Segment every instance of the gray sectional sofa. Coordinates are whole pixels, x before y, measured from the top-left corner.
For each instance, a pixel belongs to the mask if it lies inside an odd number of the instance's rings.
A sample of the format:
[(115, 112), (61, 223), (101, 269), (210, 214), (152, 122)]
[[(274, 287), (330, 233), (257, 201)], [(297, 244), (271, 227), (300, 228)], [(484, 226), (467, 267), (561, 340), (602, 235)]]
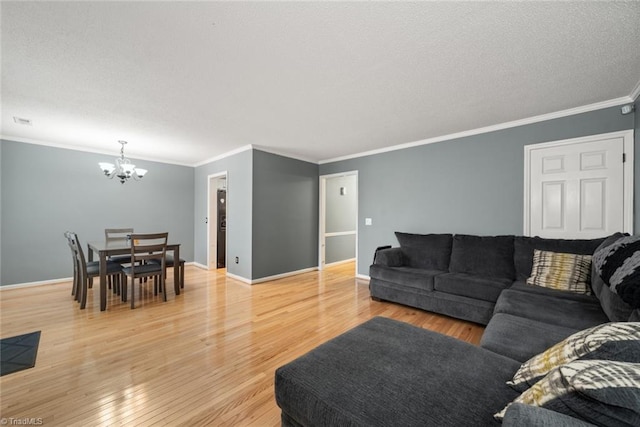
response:
[(592, 254), (605, 239), (579, 240), (545, 239), (537, 237), (513, 236), (484, 236), (437, 234), (422, 235), (396, 232), (400, 247), (379, 250), (376, 254), (374, 264), (370, 266), (370, 289), (372, 298), (394, 302), (486, 325), (493, 316), (496, 302), (503, 291), (515, 285), (520, 290), (531, 272), (534, 249), (577, 254)]
[[(485, 324), (486, 328), (479, 346), (387, 318), (374, 318), (318, 347), (305, 355), (279, 368), (275, 376), (276, 401), (282, 409), (282, 426), (465, 426), (500, 425), (493, 416), (520, 394), (506, 384), (523, 362), (577, 331), (611, 321), (640, 321), (640, 309), (629, 306), (610, 290), (593, 269), (591, 285), (594, 295), (581, 295), (525, 284), (531, 270), (533, 249), (588, 254), (619, 239), (619, 233), (606, 239), (571, 241), (509, 236), (489, 237), (438, 235), (422, 236), (397, 233), (401, 246), (378, 251), (371, 269), (371, 295), (380, 299), (393, 301)], [(539, 407), (513, 403), (507, 410), (503, 422), (506, 426), (590, 426), (579, 416), (571, 416)], [(640, 424), (640, 398), (638, 412), (624, 415), (615, 425)]]

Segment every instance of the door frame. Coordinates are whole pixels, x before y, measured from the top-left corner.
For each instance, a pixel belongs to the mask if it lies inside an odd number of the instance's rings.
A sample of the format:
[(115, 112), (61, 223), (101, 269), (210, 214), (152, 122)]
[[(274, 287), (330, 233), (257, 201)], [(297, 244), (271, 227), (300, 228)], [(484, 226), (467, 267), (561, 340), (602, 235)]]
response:
[(325, 242), (326, 220), (326, 183), (327, 179), (346, 176), (355, 176), (356, 184), (356, 207), (355, 230), (355, 270), (357, 275), (358, 267), (358, 251), (359, 229), (359, 187), (358, 170), (324, 175), (319, 176), (319, 219), (318, 230), (319, 234), (318, 249), (318, 270), (322, 271), (325, 266), (325, 254), (326, 246)]
[(562, 140), (526, 145), (524, 147), (524, 201), (523, 236), (529, 236), (531, 228), (530, 207), (531, 196), (530, 187), (530, 167), (531, 153), (533, 150), (557, 147), (567, 145), (586, 143), (607, 139), (622, 138), (623, 142), (623, 152), (625, 156), (623, 164), (623, 228), (622, 232), (633, 234), (633, 220), (634, 170), (634, 130), (627, 130)]
[[(215, 225), (217, 233), (217, 211), (215, 219), (211, 217), (211, 212), (212, 202), (216, 202), (215, 206), (217, 207), (217, 201), (212, 201), (211, 199), (212, 181), (217, 184), (217, 180), (223, 177), (226, 177), (227, 196), (225, 202), (227, 206), (227, 214), (229, 210), (229, 178), (227, 170), (226, 171), (208, 175), (207, 180), (207, 245), (206, 249), (207, 255), (207, 266), (208, 270), (213, 270), (217, 269), (217, 252), (216, 255), (216, 262), (212, 267), (210, 250), (211, 246), (211, 227)], [(225, 249), (227, 248), (228, 244), (229, 228), (227, 222), (226, 234), (227, 232), (227, 237), (225, 240)], [(225, 258), (225, 265), (227, 265), (227, 261)], [(229, 253), (225, 250), (225, 254)], [(217, 198), (217, 191), (216, 196)]]

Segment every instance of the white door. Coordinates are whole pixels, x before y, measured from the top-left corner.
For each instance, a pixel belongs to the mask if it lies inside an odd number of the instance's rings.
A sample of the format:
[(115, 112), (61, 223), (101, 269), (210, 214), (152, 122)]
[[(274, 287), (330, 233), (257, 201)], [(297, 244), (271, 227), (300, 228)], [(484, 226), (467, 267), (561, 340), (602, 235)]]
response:
[(525, 147), (525, 198), (525, 210), (525, 234), (551, 238), (588, 239), (606, 236), (618, 231), (631, 232), (631, 207), (632, 189), (627, 187), (632, 186), (632, 167), (625, 167), (631, 162), (632, 154), (627, 153), (625, 158), (625, 150), (632, 150), (633, 136), (625, 138), (629, 132), (609, 134), (543, 144), (538, 144)]

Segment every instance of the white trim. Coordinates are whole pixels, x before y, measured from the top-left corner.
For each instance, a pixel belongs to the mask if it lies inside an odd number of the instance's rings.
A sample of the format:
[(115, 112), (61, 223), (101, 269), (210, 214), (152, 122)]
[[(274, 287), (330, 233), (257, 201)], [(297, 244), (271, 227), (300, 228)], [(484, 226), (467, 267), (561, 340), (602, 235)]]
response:
[(624, 191), (623, 195), (625, 208), (623, 214), (624, 216), (623, 223), (626, 233), (633, 234), (634, 230), (634, 146), (634, 131), (630, 130), (623, 138), (623, 142), (625, 157), (625, 162), (623, 166), (624, 175), (623, 180)]
[(635, 102), (635, 101), (640, 95), (640, 81), (639, 81), (629, 96), (629, 97), (631, 100), (631, 102)]
[(300, 156), (287, 153), (278, 150), (263, 146), (257, 145), (252, 145), (252, 149), (284, 157), (307, 162), (307, 163), (318, 164), (317, 160), (314, 160)]
[(531, 144), (524, 146), (524, 179), (523, 204), (524, 208), (523, 217), (523, 236), (530, 236), (531, 232), (530, 203), (530, 186), (529, 182), (530, 174), (530, 160), (532, 151), (538, 149), (542, 149), (566, 145), (577, 144), (606, 139), (623, 138), (623, 151), (627, 159), (623, 165), (623, 183), (624, 191), (623, 196), (624, 200), (623, 215), (623, 232), (633, 234), (633, 198), (634, 176), (634, 130), (628, 130), (568, 139), (535, 144)]
[(355, 278), (360, 279), (370, 281), (370, 276), (361, 274), (356, 274)]
[(352, 231), (336, 232), (325, 233), (324, 236), (327, 237), (334, 237), (348, 235), (353, 235), (357, 234), (357, 231), (355, 230)]
[(316, 271), (318, 270), (317, 267), (313, 267), (290, 272), (280, 274), (251, 280), (228, 272), (225, 274), (230, 278), (238, 280), (244, 283), (252, 285), (284, 278), (301, 274)]
[(351, 259), (347, 259), (334, 262), (327, 264), (325, 264), (325, 268), (327, 267), (331, 267), (339, 265), (348, 263), (353, 262), (357, 259), (355, 258), (349, 258)]
[[(105, 150), (88, 147), (84, 147), (68, 144), (56, 143), (20, 137), (12, 137), (4, 135), (0, 135), (0, 139), (10, 142), (17, 142), (50, 147), (96, 154), (106, 155), (114, 158), (119, 156), (116, 149), (112, 150)], [(159, 158), (135, 156), (126, 156), (132, 160), (142, 160), (165, 164), (169, 164), (188, 167), (193, 167), (193, 164), (177, 162)]]
[(320, 176), (319, 179), (319, 214), (318, 231), (319, 235), (318, 246), (318, 270), (321, 271), (324, 269), (326, 251), (325, 238), (325, 228), (326, 206), (326, 177)]
[(223, 159), (248, 150), (252, 150), (253, 146), (250, 144), (248, 145), (242, 146), (238, 148), (208, 159), (189, 165), (195, 168), (196, 167), (203, 166), (210, 163)]
[(231, 278), (242, 282), (248, 284), (252, 284), (252, 282), (251, 280), (241, 276), (231, 273), (227, 271), (226, 274), (226, 276)]
[(623, 97), (597, 103), (527, 118), (460, 132), (426, 139), (363, 152), (319, 161), (318, 164), (325, 164), (394, 151), (455, 139), (467, 137), (511, 128), (550, 120), (602, 109), (627, 104), (634, 101), (630, 96)]
[[(137, 159), (196, 168), (234, 155), (244, 151), (255, 149), (262, 151), (319, 165), (378, 154), (465, 137), (516, 127), (597, 110), (632, 103), (640, 96), (640, 80), (630, 94), (622, 97), (546, 114), (531, 117), (489, 126), (426, 139), (343, 156), (316, 161), (311, 159), (283, 152), (263, 146), (248, 144), (207, 159), (193, 163), (184, 163), (149, 157), (130, 157)], [(0, 134), (0, 139), (6, 140), (73, 150), (108, 155), (113, 155), (112, 151), (95, 149), (66, 144)]]
[(205, 270), (209, 270), (207, 266), (200, 263), (194, 261), (194, 262), (187, 263), (187, 265), (192, 265), (200, 269)]
[(317, 271), (317, 267), (310, 267), (312, 268), (307, 268), (295, 271), (280, 274), (256, 279), (250, 281), (251, 284), (256, 284), (265, 282), (284, 278), (310, 272)]
[(0, 290), (4, 290), (22, 288), (40, 286), (53, 284), (57, 284), (68, 283), (73, 281), (73, 277), (68, 277), (70, 278), (65, 278), (55, 279), (40, 281), (30, 282), (0, 286)]

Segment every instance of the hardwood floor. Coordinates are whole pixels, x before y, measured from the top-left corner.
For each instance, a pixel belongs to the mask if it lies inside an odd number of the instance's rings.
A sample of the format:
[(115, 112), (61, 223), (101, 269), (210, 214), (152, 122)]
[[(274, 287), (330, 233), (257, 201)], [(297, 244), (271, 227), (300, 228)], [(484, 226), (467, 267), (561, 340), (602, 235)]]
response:
[(146, 295), (134, 311), (111, 293), (107, 311), (100, 313), (97, 286), (90, 293), (86, 310), (80, 310), (70, 295), (71, 283), (0, 291), (1, 337), (7, 337), (38, 330), (42, 332), (36, 367), (0, 377), (1, 418), (40, 418), (44, 425), (184, 425), (275, 426), (280, 424), (280, 412), (274, 400), (273, 385), (275, 369), (331, 338), (375, 316), (387, 316), (478, 344), (483, 330), (482, 326), (385, 302), (374, 302), (369, 298), (368, 282), (354, 279), (354, 264), (344, 264), (319, 271), (251, 286), (226, 277), (223, 272), (209, 272), (190, 266), (186, 267), (185, 292), (176, 298), (169, 279), (169, 302), (163, 302), (160, 296)]

